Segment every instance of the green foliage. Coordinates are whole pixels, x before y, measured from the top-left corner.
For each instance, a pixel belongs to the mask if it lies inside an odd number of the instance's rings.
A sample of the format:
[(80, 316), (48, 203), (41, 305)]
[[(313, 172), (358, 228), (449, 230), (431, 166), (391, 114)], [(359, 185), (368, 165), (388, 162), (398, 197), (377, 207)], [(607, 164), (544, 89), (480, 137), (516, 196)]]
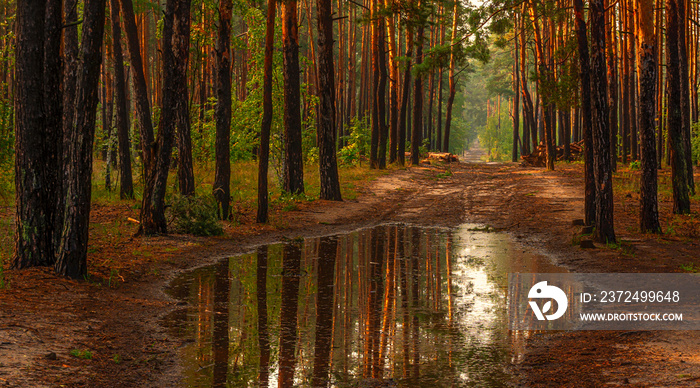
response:
[(489, 118), (485, 126), (482, 127), (479, 132), (479, 138), (481, 146), (487, 150), (489, 161), (506, 161), (510, 160), (513, 142), (512, 129), (512, 122), (509, 117), (507, 104), (501, 104), (501, 112)]
[(691, 262), (690, 263), (681, 265), (680, 268), (682, 270), (685, 272), (692, 273), (696, 273), (700, 272), (700, 267), (695, 264), (696, 263)]
[(353, 118), (348, 128), (347, 129), (349, 134), (342, 139), (347, 144), (338, 152), (338, 162), (342, 165), (352, 165), (360, 162), (368, 155), (370, 146), (371, 136), (371, 130), (367, 121), (356, 118)]
[(223, 230), (218, 221), (217, 213), (218, 207), (215, 198), (211, 195), (198, 196), (190, 197), (175, 195), (172, 200), (172, 204), (170, 211), (174, 221), (176, 229), (181, 232), (198, 236), (211, 236), (223, 234)]
[(700, 121), (693, 123), (691, 129), (692, 133), (691, 134), (691, 140), (692, 158), (694, 163), (697, 164), (700, 160)]
[(74, 349), (70, 351), (70, 355), (74, 357), (87, 360), (91, 360), (93, 357), (93, 353), (88, 350)]
[(641, 166), (641, 162), (639, 161), (632, 161), (629, 165), (629, 169), (632, 170), (640, 170)]
[(4, 289), (7, 285), (4, 274), (4, 260), (0, 255), (0, 289)]

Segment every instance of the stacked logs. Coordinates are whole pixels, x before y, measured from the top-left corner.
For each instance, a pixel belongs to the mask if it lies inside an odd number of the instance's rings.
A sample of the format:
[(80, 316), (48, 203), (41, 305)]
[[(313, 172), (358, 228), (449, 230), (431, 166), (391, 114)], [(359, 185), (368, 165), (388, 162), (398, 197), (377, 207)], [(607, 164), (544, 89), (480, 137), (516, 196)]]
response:
[[(547, 156), (546, 147), (542, 142), (531, 154), (521, 156), (522, 161), (521, 165), (527, 167), (546, 167), (546, 160)], [(580, 158), (583, 152), (583, 140), (570, 144), (570, 155), (568, 160), (576, 160)], [(564, 145), (556, 147), (556, 160), (559, 161), (564, 160)]]

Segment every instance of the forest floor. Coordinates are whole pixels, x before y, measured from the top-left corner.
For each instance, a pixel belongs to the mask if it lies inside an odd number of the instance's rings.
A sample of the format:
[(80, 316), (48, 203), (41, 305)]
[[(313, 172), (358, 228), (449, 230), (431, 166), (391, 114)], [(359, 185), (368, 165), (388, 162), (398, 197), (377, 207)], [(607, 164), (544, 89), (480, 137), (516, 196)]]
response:
[[(504, 164), (457, 163), (452, 165), (424, 166), (395, 171), (363, 183), (357, 198), (338, 203), (323, 201), (300, 201), (289, 211), (275, 213), (273, 225), (259, 225), (252, 223), (252, 210), (241, 210), (238, 225), (226, 225), (224, 237), (204, 238), (176, 235), (153, 238), (133, 238), (136, 226), (125, 219), (138, 217), (138, 210), (128, 205), (97, 205), (93, 208), (89, 260), (90, 278), (86, 281), (72, 281), (57, 277), (48, 269), (4, 270), (5, 285), (0, 288), (0, 386), (21, 387), (58, 386), (80, 387), (177, 386), (179, 381), (178, 352), (184, 341), (169, 336), (160, 323), (160, 318), (178, 305), (162, 291), (177, 273), (249, 250), (253, 246), (289, 238), (331, 234), (386, 222), (403, 222), (421, 225), (456, 226), (465, 222), (486, 224), (515, 237), (522, 245), (575, 272), (670, 272), (697, 271), (700, 264), (700, 224), (696, 196), (691, 216), (672, 216), (669, 193), (660, 191), (663, 236), (639, 234), (637, 227), (636, 171), (622, 170), (616, 174), (615, 228), (622, 244), (585, 249), (579, 248), (580, 228), (572, 223), (583, 216), (582, 163), (558, 164), (555, 171)], [(559, 332), (531, 335), (522, 362), (511, 366), (515, 385), (531, 387), (670, 386), (698, 386), (700, 382), (700, 342), (697, 332)], [(12, 220), (12, 207), (0, 208), (0, 220)]]

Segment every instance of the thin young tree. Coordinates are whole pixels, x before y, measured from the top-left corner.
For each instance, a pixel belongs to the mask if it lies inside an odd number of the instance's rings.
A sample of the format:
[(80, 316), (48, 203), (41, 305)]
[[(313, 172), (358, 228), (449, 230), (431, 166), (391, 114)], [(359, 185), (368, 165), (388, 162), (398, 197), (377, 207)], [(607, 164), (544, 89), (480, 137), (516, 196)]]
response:
[(273, 110), (272, 101), (272, 72), (275, 24), (276, 8), (276, 0), (268, 0), (268, 6), (266, 24), (265, 51), (264, 66), (263, 99), (263, 114), (261, 122), (261, 129), (259, 155), (258, 176), (258, 195), (257, 222), (264, 223), (268, 221), (268, 173), (270, 136)]
[(230, 45), (232, 6), (232, 0), (220, 0), (219, 7), (219, 15), (218, 38), (216, 53), (217, 65), (217, 84), (216, 129), (215, 152), (216, 156), (215, 179), (213, 187), (213, 193), (218, 203), (220, 217), (224, 220), (229, 219), (230, 185), (231, 168), (230, 161), (230, 143), (231, 105), (231, 52)]
[(304, 192), (301, 122), (300, 103), (299, 36), (298, 29), (297, 0), (285, 0), (282, 4), (282, 43), (283, 59), (284, 101), (284, 190), (293, 194), (300, 194)]
[[(342, 200), (340, 188), (335, 148), (336, 123), (335, 118), (335, 90), (333, 54), (333, 15), (331, 5), (331, 0), (317, 0), (318, 18), (318, 44), (319, 50), (318, 67), (319, 97), (319, 116), (317, 122), (317, 134), (319, 154), (320, 199), (333, 200), (338, 201)], [(386, 161), (384, 153), (384, 161)]]
[(100, 70), (102, 59), (102, 45), (105, 21), (105, 0), (86, 0), (84, 7), (80, 61), (77, 84), (75, 106), (81, 108), (76, 110), (74, 127), (71, 134), (65, 165), (67, 172), (65, 211), (59, 252), (55, 266), (58, 274), (75, 278), (81, 278), (87, 275), (87, 249), (91, 200), (93, 151)]

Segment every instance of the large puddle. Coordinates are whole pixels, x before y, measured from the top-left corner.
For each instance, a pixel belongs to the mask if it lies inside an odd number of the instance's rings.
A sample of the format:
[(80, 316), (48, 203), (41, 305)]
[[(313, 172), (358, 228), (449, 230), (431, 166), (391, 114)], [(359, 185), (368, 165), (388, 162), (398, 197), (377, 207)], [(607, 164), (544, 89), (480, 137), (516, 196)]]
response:
[(325, 387), (445, 387), (449, 386), (506, 387), (510, 380), (507, 366), (517, 361), (522, 349), (523, 333), (509, 332), (506, 307), (507, 273), (512, 272), (559, 272), (563, 271), (512, 241), (508, 234), (494, 233), (471, 224), (450, 230), (398, 225), (385, 225), (337, 236), (308, 239), (260, 247), (256, 252), (224, 260), (213, 266), (201, 268), (179, 276), (170, 287), (171, 295), (188, 302), (190, 306), (166, 316), (165, 322), (176, 334), (189, 340), (181, 351), (186, 386), (194, 387), (283, 387), (302, 386)]

